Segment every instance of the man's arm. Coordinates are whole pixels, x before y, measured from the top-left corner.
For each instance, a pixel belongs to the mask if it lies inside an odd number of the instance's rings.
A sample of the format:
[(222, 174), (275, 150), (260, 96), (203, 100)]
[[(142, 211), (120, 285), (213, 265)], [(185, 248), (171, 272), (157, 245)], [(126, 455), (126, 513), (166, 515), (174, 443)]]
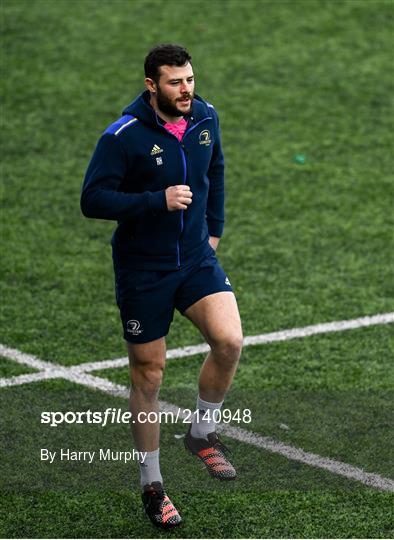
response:
[(155, 214), (168, 212), (165, 191), (135, 193), (125, 193), (118, 190), (125, 177), (127, 168), (127, 159), (123, 148), (117, 137), (112, 134), (104, 134), (99, 141), (91, 160), (86, 173), (81, 196), (81, 210), (86, 217), (121, 221), (136, 218), (148, 212)]
[(224, 223), (224, 159), (221, 146), (219, 123), (216, 112), (212, 107), (212, 113), (216, 126), (216, 131), (214, 141), (213, 151), (209, 168), (207, 175), (210, 180), (206, 214), (209, 234), (210, 236), (210, 243), (215, 250), (223, 233)]

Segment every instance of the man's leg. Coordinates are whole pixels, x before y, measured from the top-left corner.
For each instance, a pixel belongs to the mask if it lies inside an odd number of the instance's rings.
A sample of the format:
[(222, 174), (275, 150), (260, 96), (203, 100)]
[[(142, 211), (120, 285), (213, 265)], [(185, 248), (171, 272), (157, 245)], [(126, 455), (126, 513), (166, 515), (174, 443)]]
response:
[(199, 379), (199, 394), (201, 399), (210, 402), (217, 403), (222, 402), (232, 382), (238, 363), (241, 354), (243, 337), (240, 317), (236, 300), (234, 295), (230, 290), (209, 295), (201, 299), (187, 309), (184, 313), (200, 330), (211, 349), (202, 366)]
[(151, 342), (142, 344), (137, 344), (127, 343), (129, 359), (131, 384), (130, 397), (130, 410), (132, 414), (132, 420), (135, 420), (131, 424), (134, 440), (138, 451), (147, 452), (156, 451), (159, 447), (159, 438), (160, 426), (159, 422), (137, 422), (138, 414), (141, 413), (142, 420), (146, 420), (147, 416), (150, 412), (159, 413), (158, 397), (161, 384), (163, 371), (165, 366), (166, 350), (165, 338), (161, 338)]
[[(154, 525), (161, 527), (168, 528), (178, 525), (181, 521), (181, 517), (166, 494), (163, 488), (163, 482), (160, 471), (159, 458), (160, 423), (158, 419), (159, 408), (158, 399), (166, 357), (166, 349), (165, 338), (161, 338), (145, 344), (127, 344), (129, 357), (131, 386), (130, 395), (130, 410), (132, 414), (131, 426), (136, 447), (139, 452), (146, 452), (145, 461), (140, 463), (142, 498), (145, 510)], [(150, 412), (156, 413), (157, 422), (146, 421)], [(142, 422), (138, 422), (138, 416), (143, 412)]]
[(185, 438), (185, 447), (193, 454), (198, 456), (206, 466), (210, 475), (221, 480), (233, 480), (236, 476), (236, 471), (226, 456), (227, 449), (220, 440), (216, 432), (215, 428), (218, 421), (217, 412), (221, 408), (225, 396), (232, 382), (236, 370), (242, 347), (242, 332), (240, 318), (234, 294), (230, 291), (223, 291), (208, 295), (199, 300), (189, 307), (184, 313), (202, 332), (211, 349), (202, 366), (199, 379), (199, 395), (197, 399), (197, 406), (198, 414), (196, 414)]
[[(159, 421), (151, 422), (159, 411), (158, 398), (165, 362), (166, 349), (165, 338), (161, 338), (151, 342), (140, 344), (127, 343), (128, 349), (131, 385), (130, 394), (130, 410), (132, 414), (131, 427), (136, 447), (139, 452), (147, 452), (144, 462), (140, 462), (141, 488), (154, 482), (162, 482), (159, 463), (159, 451), (160, 425)], [(147, 421), (149, 413), (154, 413), (149, 417), (151, 421)], [(137, 420), (141, 414), (140, 421)]]

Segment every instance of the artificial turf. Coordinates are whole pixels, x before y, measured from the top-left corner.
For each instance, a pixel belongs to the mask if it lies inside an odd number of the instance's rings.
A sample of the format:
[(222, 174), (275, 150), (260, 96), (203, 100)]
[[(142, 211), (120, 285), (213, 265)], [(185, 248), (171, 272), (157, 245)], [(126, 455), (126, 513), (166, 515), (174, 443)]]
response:
[[(78, 205), (83, 174), (100, 134), (143, 88), (143, 60), (149, 47), (168, 40), (186, 45), (192, 54), (198, 93), (214, 105), (219, 114), (226, 162), (226, 227), (217, 254), (236, 292), (245, 336), (394, 311), (392, 211), (393, 196), (392, 121), (393, 90), (392, 61), (393, 1), (338, 1), (190, 0), (182, 4), (173, 0), (54, 1), (50, 0), (3, 0), (1, 6), (3, 90), (1, 256), (1, 343), (64, 366), (126, 356), (114, 295), (109, 240), (115, 223), (83, 219)], [(249, 428), (288, 443), (389, 477), (390, 473), (390, 419), (392, 415), (392, 325), (245, 348), (234, 386), (226, 402), (230, 408), (250, 407), (253, 419)], [(51, 468), (37, 458), (41, 445), (130, 445), (128, 428), (46, 427), (39, 424), (39, 411), (127, 406), (126, 402), (58, 379), (1, 390), (2, 489), (1, 537), (163, 537), (144, 518), (139, 498), (136, 465), (56, 466)], [(182, 425), (163, 426), (163, 469), (170, 493), (182, 511), (184, 526), (170, 534), (175, 537), (393, 537), (389, 509), (393, 494), (376, 492), (356, 482), (236, 442), (234, 451), (241, 474), (233, 486), (215, 486), (191, 457), (182, 453)], [(186, 407), (194, 407), (197, 375), (203, 356), (168, 361), (161, 398)], [(167, 341), (169, 348), (202, 342), (199, 332), (177, 313)], [(9, 377), (34, 371), (1, 358), (0, 376)], [(127, 385), (127, 369), (93, 373)]]
[[(145, 519), (139, 497), (139, 483), (136, 462), (124, 463), (120, 461), (101, 462), (96, 459), (92, 463), (67, 461), (61, 462), (58, 455), (53, 464), (38, 459), (40, 448), (47, 448), (59, 453), (61, 449), (96, 451), (100, 448), (129, 449), (129, 433), (125, 426), (113, 425), (103, 428), (90, 425), (62, 425), (55, 427), (39, 424), (42, 410), (103, 410), (107, 407), (127, 408), (125, 400), (108, 396), (61, 381), (38, 382), (34, 387), (10, 388), (1, 393), (3, 415), (1, 433), (5, 445), (1, 466), (3, 493), (2, 535), (12, 537), (162, 537)], [(350, 535), (356, 537), (389, 537), (392, 531), (388, 514), (392, 498), (391, 494), (377, 492), (350, 480), (246, 445), (225, 439), (233, 448), (233, 458), (237, 464), (240, 479), (230, 483), (220, 483), (209, 478), (198, 460), (187, 454), (176, 434), (184, 432), (184, 426), (168, 424), (162, 431), (162, 472), (166, 482), (166, 488), (182, 512), (185, 522), (183, 528), (170, 534), (176, 537), (341, 537)]]

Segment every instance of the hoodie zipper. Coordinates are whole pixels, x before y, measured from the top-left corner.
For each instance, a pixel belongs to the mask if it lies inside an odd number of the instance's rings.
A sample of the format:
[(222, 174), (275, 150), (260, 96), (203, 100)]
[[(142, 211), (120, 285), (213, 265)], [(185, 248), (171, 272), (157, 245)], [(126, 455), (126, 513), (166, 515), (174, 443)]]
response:
[[(184, 144), (182, 142), (189, 133), (200, 124), (212, 118), (208, 116), (202, 119), (195, 124), (189, 129), (186, 130), (181, 141), (178, 140), (176, 136), (167, 131), (159, 122), (156, 113), (156, 121), (158, 125), (164, 129), (167, 133), (175, 138), (179, 144), (180, 151), (182, 159), (183, 169), (183, 185), (186, 185), (187, 175), (187, 169), (186, 156), (184, 148)], [(184, 210), (180, 210), (180, 223), (181, 225), (180, 232), (177, 239), (177, 265), (179, 271), (181, 269), (180, 250), (180, 237), (183, 231), (184, 225)]]
[[(187, 164), (186, 160), (185, 147), (182, 141), (184, 140), (187, 134), (188, 134), (201, 123), (209, 119), (211, 117), (207, 117), (194, 124), (191, 128), (186, 130), (181, 141), (178, 141), (180, 145), (180, 150), (182, 158), (183, 168), (184, 172), (183, 177), (183, 185), (186, 185), (187, 175)], [(177, 257), (178, 269), (182, 268), (181, 267), (180, 254), (180, 237), (182, 234), (184, 226), (184, 210), (181, 210), (181, 226), (180, 233), (177, 240)]]
[[(182, 234), (184, 226), (184, 210), (180, 210), (180, 218), (181, 226), (180, 233), (177, 239), (177, 260), (179, 270), (181, 268), (180, 257), (180, 237)], [(180, 150), (182, 159), (183, 167), (183, 185), (186, 185), (187, 175), (187, 167), (185, 151), (184, 149), (184, 145), (180, 142)]]

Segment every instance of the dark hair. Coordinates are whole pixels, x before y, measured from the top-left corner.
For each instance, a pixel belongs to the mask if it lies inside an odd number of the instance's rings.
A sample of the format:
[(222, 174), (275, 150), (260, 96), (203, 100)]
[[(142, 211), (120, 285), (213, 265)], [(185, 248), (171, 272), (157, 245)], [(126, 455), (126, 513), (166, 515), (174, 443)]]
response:
[(191, 57), (185, 48), (181, 46), (173, 44), (160, 44), (151, 49), (145, 59), (144, 65), (145, 77), (152, 78), (157, 84), (160, 78), (159, 67), (163, 65), (178, 66), (184, 66), (186, 63), (191, 61)]

